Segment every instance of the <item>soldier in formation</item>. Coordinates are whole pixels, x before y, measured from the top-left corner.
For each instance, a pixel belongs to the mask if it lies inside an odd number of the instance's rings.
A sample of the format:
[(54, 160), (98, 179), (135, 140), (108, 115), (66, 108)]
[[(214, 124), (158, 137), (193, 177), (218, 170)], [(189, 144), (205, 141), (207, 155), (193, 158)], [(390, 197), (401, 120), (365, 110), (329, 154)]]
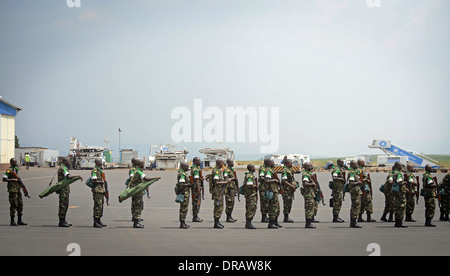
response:
[(257, 209), (258, 193), (258, 186), (257, 179), (254, 175), (256, 170), (254, 164), (249, 164), (247, 167), (248, 172), (245, 173), (244, 183), (243, 188), (246, 201), (246, 215), (245, 213), (246, 220), (245, 229), (256, 229), (256, 227), (252, 225), (252, 221), (255, 215)]
[[(13, 226), (24, 225), (28, 225), (22, 220), (23, 210), (23, 201), (22, 197), (21, 190), (23, 190), (26, 197), (29, 197), (28, 191), (21, 180), (18, 175), (19, 171), (17, 164), (17, 160), (14, 158), (10, 158), (10, 167), (5, 173), (3, 177), (3, 182), (7, 182), (7, 190), (9, 194), (10, 210), (10, 219), (11, 217), (10, 225)], [(15, 214), (17, 213), (18, 220), (16, 224), (15, 220)]]
[(191, 169), (192, 199), (192, 209), (193, 217), (192, 222), (200, 222), (204, 221), (197, 215), (201, 212), (200, 211), (202, 196), (204, 192), (203, 180), (203, 176), (202, 171), (200, 167), (201, 163), (201, 159), (197, 157), (196, 156), (193, 160), (193, 165)]
[(108, 226), (102, 223), (101, 219), (103, 215), (104, 203), (104, 198), (107, 193), (107, 183), (102, 168), (101, 170), (102, 164), (102, 159), (95, 159), (95, 166), (91, 173), (91, 180), (93, 184), (92, 192), (94, 204), (93, 211), (94, 224), (93, 225), (94, 228), (100, 228)]

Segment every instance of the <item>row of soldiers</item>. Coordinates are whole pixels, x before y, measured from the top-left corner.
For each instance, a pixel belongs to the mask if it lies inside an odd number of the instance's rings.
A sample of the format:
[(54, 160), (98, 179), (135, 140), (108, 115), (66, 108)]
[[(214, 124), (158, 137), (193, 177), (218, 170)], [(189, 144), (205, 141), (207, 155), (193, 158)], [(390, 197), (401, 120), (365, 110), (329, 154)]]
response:
[[(214, 228), (223, 228), (220, 219), (225, 208), (228, 223), (237, 221), (232, 217), (235, 201), (235, 196), (244, 195), (246, 203), (246, 228), (253, 229), (252, 221), (256, 213), (259, 198), (262, 217), (261, 222), (268, 222), (268, 228), (276, 229), (282, 227), (278, 221), (280, 210), (279, 194), (282, 194), (284, 210), (284, 222), (289, 223), (294, 222), (289, 218), (295, 193), (298, 187), (305, 200), (305, 208), (306, 228), (315, 228), (314, 224), (320, 200), (324, 205), (324, 197), (311, 163), (304, 163), (302, 175), (302, 187), (295, 179), (291, 160), (285, 160), (280, 180), (274, 169), (273, 159), (266, 159), (255, 177), (256, 168), (253, 164), (248, 165), (242, 186), (240, 188), (233, 160), (227, 160), (226, 164), (221, 160), (217, 160), (211, 174), (203, 178), (200, 158), (195, 157), (188, 176), (189, 167), (188, 163), (182, 163), (179, 170), (175, 190), (180, 207), (180, 228), (189, 228), (185, 221), (188, 210), (190, 195), (192, 199), (193, 222), (203, 222), (199, 215), (201, 202), (204, 197), (204, 179), (210, 183), (209, 189), (214, 203)], [(350, 162), (350, 171), (346, 171), (343, 160), (337, 160), (337, 166), (332, 169), (332, 198), (330, 202), (333, 208), (333, 222), (340, 223), (344, 222), (339, 216), (346, 191), (350, 193), (352, 201), (350, 214), (351, 220), (350, 226), (356, 228), (362, 227), (356, 222), (364, 222), (362, 215), (367, 212), (367, 222), (376, 222), (371, 216), (373, 212), (373, 193), (370, 176), (364, 172), (364, 160)], [(406, 214), (406, 221), (413, 221), (412, 214), (419, 197), (419, 177), (414, 176), (414, 166), (408, 165), (406, 174), (402, 175), (402, 164), (397, 162), (389, 173), (385, 183), (380, 190), (385, 194), (386, 200), (382, 221), (392, 221), (395, 214), (395, 227), (405, 227), (402, 222)], [(431, 222), (435, 213), (437, 197), (441, 208), (440, 220), (449, 221), (450, 201), (450, 174), (447, 174), (439, 186), (436, 178), (431, 175), (432, 170), (431, 166), (425, 166), (426, 173), (422, 176), (423, 188), (420, 193), (425, 198), (425, 208), (426, 226), (435, 227)], [(23, 204), (20, 189), (24, 191), (25, 196), (29, 197), (27, 190), (20, 177), (16, 159), (12, 158), (10, 162), (11, 167), (4, 174), (3, 181), (8, 183), (7, 188), (9, 193), (11, 226), (26, 225), (22, 220)], [(89, 180), (94, 202), (93, 216), (95, 228), (107, 227), (101, 221), (105, 199), (109, 199), (108, 185), (101, 167), (101, 160), (97, 159)], [(129, 177), (126, 183), (128, 189), (135, 187), (144, 181), (150, 181), (160, 177), (150, 178), (143, 173), (144, 161), (140, 159), (132, 159), (133, 166), (129, 172)], [(60, 227), (71, 227), (66, 219), (69, 203), (70, 185), (59, 191), (59, 209), (58, 214)], [(134, 228), (143, 228), (140, 217), (143, 210), (143, 192), (132, 197), (131, 211)], [(69, 171), (70, 161), (64, 157), (57, 172), (58, 182), (68, 179), (78, 178), (83, 182), (82, 176), (72, 176)], [(18, 216), (17, 224), (15, 220), (15, 212)]]
[[(8, 182), (7, 187), (9, 195), (11, 226), (28, 225), (22, 220), (23, 210), (23, 203), (21, 191), (22, 189), (26, 197), (30, 197), (26, 188), (23, 182), (19, 176), (19, 170), (16, 158), (10, 159), (10, 167), (5, 173), (3, 177), (3, 182)], [(102, 221), (105, 199), (108, 205), (109, 197), (108, 184), (106, 180), (105, 174), (102, 169), (102, 159), (96, 159), (94, 168), (92, 169), (90, 178), (86, 184), (91, 188), (93, 200), (93, 228), (99, 228), (108, 227)], [(144, 161), (140, 159), (133, 159), (133, 166), (129, 173), (129, 177), (126, 182), (126, 188), (131, 188), (135, 187), (144, 181), (150, 181), (154, 179), (159, 179), (160, 177), (151, 178), (146, 176), (143, 171), (144, 169)], [(65, 220), (69, 208), (70, 186), (68, 185), (56, 192), (59, 196), (59, 205), (58, 209), (59, 227), (69, 227), (73, 226)], [(143, 192), (132, 197), (131, 209), (133, 225), (133, 228), (143, 228), (144, 226), (139, 222), (143, 221), (140, 217), (143, 210)], [(57, 179), (59, 183), (67, 179), (78, 179), (83, 181), (83, 177), (71, 175), (69, 169), (71, 166), (70, 162), (67, 158), (63, 158), (59, 168), (56, 173)], [(16, 212), (18, 217), (17, 224), (15, 221), (15, 216)], [(50, 185), (54, 182), (52, 178)]]
[[(245, 195), (246, 219), (245, 229), (256, 229), (252, 224), (257, 209), (258, 199), (260, 203), (261, 221), (268, 223), (268, 228), (275, 229), (282, 227), (277, 220), (280, 215), (279, 193), (282, 195), (283, 203), (284, 223), (290, 223), (294, 222), (289, 217), (296, 190), (300, 188), (300, 192), (304, 198), (305, 217), (306, 221), (305, 228), (315, 228), (317, 211), (320, 202), (325, 205), (322, 190), (310, 162), (303, 164), (302, 180), (301, 187), (299, 182), (295, 180), (292, 160), (286, 159), (280, 179), (274, 169), (274, 161), (269, 158), (264, 160), (264, 164), (259, 167), (258, 175), (255, 177), (256, 167), (252, 164), (248, 165), (241, 188), (234, 167), (234, 161), (229, 159), (225, 162), (219, 159), (211, 173), (204, 178), (200, 168), (201, 160), (195, 157), (190, 172), (188, 163), (182, 163), (178, 173), (175, 191), (180, 208), (179, 214), (180, 228), (187, 229), (186, 218), (188, 212), (190, 195), (192, 198), (193, 222), (202, 222), (198, 215), (200, 210), (201, 202), (204, 197), (204, 180), (209, 181), (209, 188), (214, 204), (214, 228), (221, 229), (225, 227), (219, 222), (225, 206), (226, 221), (231, 223), (236, 221), (232, 216), (236, 195)], [(416, 222), (412, 217), (415, 206), (418, 202), (420, 192), (424, 198), (426, 210), (425, 214), (426, 220), (425, 226), (434, 227), (431, 221), (434, 216), (437, 197), (441, 208), (441, 221), (449, 221), (450, 199), (450, 174), (446, 175), (441, 184), (437, 184), (437, 179), (431, 175), (432, 169), (429, 165), (425, 167), (426, 172), (423, 176), (423, 189), (419, 192), (420, 180), (414, 174), (414, 167), (408, 163), (406, 174), (402, 173), (403, 165), (398, 161), (389, 173), (385, 182), (380, 189), (385, 195), (385, 208), (381, 220), (385, 222), (395, 222), (395, 227), (402, 228), (407, 227), (402, 223), (406, 216), (406, 222)], [(350, 228), (359, 228), (363, 227), (357, 222), (377, 222), (373, 217), (373, 192), (370, 174), (366, 174), (364, 160), (352, 161), (349, 168), (345, 167), (343, 161), (339, 159), (331, 171), (333, 181), (329, 183), (332, 193), (331, 204), (334, 224), (346, 222), (339, 217), (346, 192), (351, 196)], [(363, 213), (367, 213), (367, 221), (363, 217)]]

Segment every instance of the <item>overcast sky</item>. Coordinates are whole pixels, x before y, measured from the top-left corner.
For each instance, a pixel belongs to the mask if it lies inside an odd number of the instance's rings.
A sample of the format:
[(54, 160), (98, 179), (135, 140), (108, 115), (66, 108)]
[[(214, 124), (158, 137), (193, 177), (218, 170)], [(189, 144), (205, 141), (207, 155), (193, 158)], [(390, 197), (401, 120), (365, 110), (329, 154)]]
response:
[[(365, 0), (276, 0), (151, 0), (103, 1), (81, 0), (81, 8), (69, 8), (65, 1), (1, 0), (0, 8), (0, 96), (24, 109), (16, 119), (16, 132), (22, 146), (40, 146), (59, 149), (61, 154), (67, 154), (71, 136), (78, 137), (83, 144), (103, 146), (104, 137), (110, 139), (110, 149), (118, 151), (118, 128), (122, 129), (122, 148), (137, 148), (140, 156), (148, 154), (150, 145), (158, 143), (172, 143), (171, 130), (177, 120), (171, 119), (171, 112), (179, 105), (194, 111), (194, 99), (201, 99), (204, 107), (217, 107), (225, 112), (225, 107), (279, 107), (279, 153), (303, 153), (315, 156), (349, 156), (361, 153), (382, 153), (367, 146), (376, 138), (389, 138), (396, 144), (416, 151), (428, 153), (450, 153), (450, 112), (448, 106), (450, 98), (450, 0), (381, 0), (381, 7), (369, 7)], [(259, 156), (261, 143), (250, 143), (182, 143), (178, 145), (197, 156), (199, 148), (231, 146), (239, 159), (254, 154)]]

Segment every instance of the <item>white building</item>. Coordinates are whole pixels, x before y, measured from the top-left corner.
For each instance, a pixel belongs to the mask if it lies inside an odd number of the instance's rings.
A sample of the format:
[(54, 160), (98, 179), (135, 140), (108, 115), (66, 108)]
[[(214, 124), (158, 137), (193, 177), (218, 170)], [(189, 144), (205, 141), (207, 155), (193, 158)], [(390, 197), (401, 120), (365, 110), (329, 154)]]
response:
[(0, 169), (3, 170), (9, 167), (9, 163), (10, 159), (15, 157), (15, 118), (18, 112), (22, 110), (22, 109), (6, 101), (0, 96)]

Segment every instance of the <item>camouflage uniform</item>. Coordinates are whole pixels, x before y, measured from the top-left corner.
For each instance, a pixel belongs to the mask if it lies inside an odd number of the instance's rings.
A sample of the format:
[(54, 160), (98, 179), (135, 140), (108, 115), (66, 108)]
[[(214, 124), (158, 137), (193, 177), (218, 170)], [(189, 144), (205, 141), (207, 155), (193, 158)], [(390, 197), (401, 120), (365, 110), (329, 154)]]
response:
[(189, 179), (188, 175), (181, 167), (178, 172), (177, 179), (177, 183), (175, 189), (175, 190), (176, 195), (182, 194), (184, 197), (184, 201), (180, 203), (179, 216), (179, 220), (181, 221), (185, 221), (188, 211), (190, 190)]
[(103, 185), (105, 181), (102, 176), (103, 172), (100, 168), (96, 167), (92, 170), (91, 175), (91, 180), (95, 181), (93, 185), (92, 191), (94, 203), (93, 212), (93, 216), (95, 219), (99, 219), (103, 216), (104, 196), (105, 192), (106, 192)]
[(425, 202), (425, 217), (426, 219), (431, 221), (433, 218), (435, 214), (436, 204), (436, 199), (437, 195), (436, 188), (430, 187), (434, 182), (431, 173), (427, 172), (423, 174), (423, 194)]
[[(332, 197), (333, 199), (333, 215), (335, 216), (339, 216), (342, 207), (343, 197), (343, 191), (345, 182), (341, 181), (333, 181)], [(339, 165), (333, 169), (332, 173), (332, 177), (344, 178), (343, 170)]]
[[(289, 186), (283, 183), (282, 186), (283, 186), (284, 194), (282, 195), (283, 201), (283, 212), (285, 216), (290, 214), (291, 211), (294, 198), (294, 190)], [(288, 167), (284, 166), (282, 174), (282, 181), (285, 180), (295, 186), (297, 186), (294, 176), (292, 172)]]
[(197, 191), (196, 184), (195, 186), (195, 181), (201, 181), (201, 182), (200, 186), (203, 187), (203, 183), (201, 179), (201, 170), (199, 166), (195, 165), (194, 164), (191, 168), (191, 175), (193, 178), (194, 182), (192, 188), (192, 209), (193, 215), (194, 217), (198, 216), (198, 215), (200, 211), (201, 201), (201, 191)]
[(217, 167), (214, 167), (212, 171), (212, 192), (214, 203), (214, 209), (213, 213), (214, 219), (220, 219), (221, 216), (223, 212), (224, 204), (224, 195), (222, 190), (224, 185), (217, 185), (214, 183), (219, 182), (223, 182), (224, 180), (223, 171)]
[[(235, 182), (234, 180), (229, 183), (225, 185), (225, 191), (224, 189), (225, 199), (225, 212), (227, 215), (231, 215), (233, 211), (235, 203), (235, 198), (237, 190), (236, 180)], [(223, 172), (224, 176), (225, 181), (229, 178), (235, 177), (235, 172), (234, 168), (226, 167)]]
[[(361, 206), (361, 200), (362, 192), (360, 186), (361, 185), (349, 185), (349, 188), (352, 202), (351, 207), (350, 216), (351, 220), (356, 220), (358, 217), (360, 212)], [(348, 179), (349, 183), (355, 182), (359, 182), (359, 178), (358, 174), (356, 170), (351, 169), (349, 174), (349, 178)]]
[[(67, 186), (59, 191), (59, 210), (58, 215), (60, 219), (65, 219), (69, 205), (70, 186)], [(68, 167), (63, 164), (61, 164), (59, 169), (57, 173), (58, 177), (58, 182), (59, 182), (65, 179), (70, 174), (69, 171)]]
[[(23, 208), (23, 203), (22, 196), (20, 190), (22, 185), (18, 182), (8, 182), (7, 188), (8, 194), (9, 192), (10, 212), (10, 216), (14, 218), (16, 211), (18, 215), (20, 217), (22, 216)], [(19, 170), (17, 167), (10, 167), (5, 173), (3, 177), (4, 179), (8, 179), (15, 178), (11, 175), (13, 170), (18, 176)]]
[(386, 221), (386, 218), (385, 218), (388, 213), (390, 214), (390, 219), (391, 221), (391, 217), (394, 213), (394, 205), (395, 207), (394, 200), (394, 196), (392, 192), (392, 185), (389, 181), (393, 181), (393, 171), (389, 171), (389, 172), (384, 185), (384, 190), (383, 192), (385, 196), (385, 208), (383, 214), (383, 216), (381, 220)]
[(246, 201), (246, 219), (253, 220), (255, 214), (257, 209), (258, 193), (257, 187), (256, 184), (256, 180), (252, 172), (246, 172), (245, 175), (244, 183), (244, 187), (243, 187), (245, 195)]
[(447, 174), (443, 179), (439, 186), (440, 189), (443, 189), (443, 193), (441, 203), (441, 213), (446, 216), (444, 220), (447, 221), (449, 220), (450, 204), (450, 174)]
[(399, 190), (397, 191), (392, 191), (394, 199), (394, 207), (395, 217), (396, 221), (403, 221), (406, 210), (406, 194), (407, 190), (406, 185), (400, 185), (404, 180), (402, 174), (402, 172), (400, 171), (395, 170), (393, 173), (393, 180), (394, 182), (393, 187), (399, 186)]
[[(133, 221), (139, 221), (143, 208), (143, 198), (144, 192), (141, 193), (136, 195), (132, 197), (131, 212)], [(143, 180), (146, 176), (143, 172), (143, 170), (142, 169), (137, 167), (135, 172), (129, 183), (128, 187), (131, 189), (139, 185)]]
[[(276, 221), (280, 214), (280, 207), (278, 193), (278, 187), (279, 187), (277, 182), (273, 183), (265, 183), (266, 185), (266, 190), (272, 192), (274, 197), (270, 200), (268, 200), (268, 210), (269, 220), (271, 220)], [(265, 179), (269, 179), (268, 180), (272, 179), (276, 173), (277, 172), (274, 172), (272, 168), (267, 168), (266, 170)]]
[(416, 192), (417, 191), (417, 187), (419, 183), (417, 183), (416, 178), (412, 172), (408, 172), (406, 175), (407, 186), (406, 187), (410, 192), (406, 194), (406, 211), (407, 221), (409, 217), (411, 219), (413, 213), (415, 209), (416, 199), (415, 191)]
[(265, 176), (267, 168), (265, 165), (261, 165), (259, 169), (259, 190), (260, 206), (261, 212), (263, 216), (267, 215), (268, 213), (268, 201), (264, 196), (265, 190), (266, 192)]
[(360, 214), (363, 214), (365, 210), (369, 216), (371, 214), (373, 213), (373, 206), (372, 197), (368, 181), (368, 177), (365, 173), (363, 167), (359, 167), (356, 172), (358, 175), (356, 176), (362, 175), (363, 177), (364, 189), (363, 194), (361, 197), (361, 207)]
[[(301, 189), (301, 194), (303, 195), (304, 199), (305, 217), (307, 221), (312, 221), (315, 214), (315, 203), (318, 203), (315, 199), (316, 195), (316, 190), (312, 185), (311, 187), (303, 186)], [(302, 174), (302, 183), (306, 182), (311, 184), (314, 183), (312, 179), (312, 172), (305, 170)]]

